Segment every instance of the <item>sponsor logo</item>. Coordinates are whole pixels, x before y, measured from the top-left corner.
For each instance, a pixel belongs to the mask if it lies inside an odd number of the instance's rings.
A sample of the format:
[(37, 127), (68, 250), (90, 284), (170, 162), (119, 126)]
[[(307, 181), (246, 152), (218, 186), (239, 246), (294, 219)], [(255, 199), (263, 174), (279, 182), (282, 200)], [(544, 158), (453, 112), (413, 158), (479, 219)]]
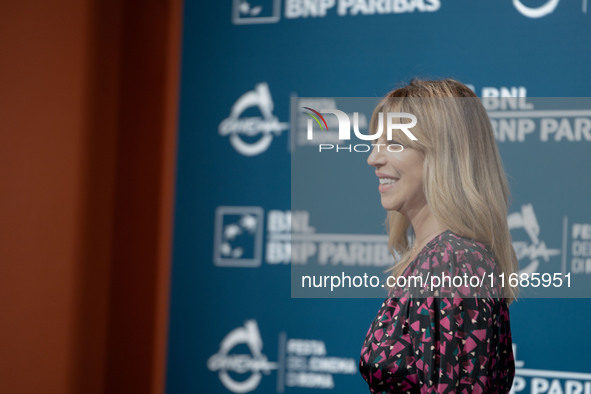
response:
[(285, 0), (285, 16), (287, 19), (304, 18), (322, 18), (327, 16), (329, 10), (336, 10), (336, 15), (340, 17), (347, 16), (355, 16), (360, 15), (364, 16), (386, 14), (398, 14), (418, 12), (433, 12), (438, 11), (441, 5), (440, 0), (396, 0), (378, 1), (356, 0)]
[(388, 237), (384, 235), (362, 234), (320, 233), (310, 224), (310, 215), (308, 211), (284, 211), (274, 210), (268, 212), (267, 221), (267, 233), (266, 254), (265, 258), (268, 264), (295, 264), (299, 265), (316, 264), (321, 266), (366, 267), (381, 267), (390, 266), (395, 262), (388, 249)]
[[(254, 90), (246, 93), (241, 96), (232, 107), (230, 112), (230, 116), (222, 121), (219, 126), (219, 134), (222, 136), (229, 136), (230, 144), (241, 154), (247, 156), (254, 156), (262, 153), (267, 150), (271, 143), (274, 136), (279, 136), (284, 130), (288, 129), (289, 124), (284, 122), (279, 122), (277, 117), (273, 114), (274, 104), (267, 83), (263, 82), (256, 85)], [(255, 116), (245, 117), (241, 115), (249, 108), (258, 108), (262, 116)], [(244, 141), (246, 137), (249, 141)]]
[[(486, 98), (496, 98), (500, 97), (509, 98), (527, 98), (527, 88), (523, 86), (504, 86), (496, 87), (490, 86), (486, 86), (481, 88), (481, 97)], [(532, 109), (532, 105), (525, 100), (518, 100), (516, 105), (518, 109)], [(467, 85), (475, 92), (473, 85)], [(499, 103), (499, 101), (489, 100), (493, 103)], [(484, 104), (488, 103), (485, 99)]]
[[(256, 320), (250, 319), (245, 322), (243, 327), (236, 328), (229, 332), (221, 342), (218, 352), (210, 357), (207, 362), (208, 369), (213, 372), (217, 372), (221, 383), (232, 393), (243, 393), (254, 391), (259, 385), (264, 375), (270, 375), (271, 371), (277, 370), (277, 393), (283, 393), (286, 387), (317, 389), (327, 389), (331, 390), (335, 388), (334, 376), (340, 374), (353, 375), (357, 373), (357, 359), (329, 356), (325, 341), (313, 339), (288, 338), (285, 332), (279, 332), (278, 337), (278, 353), (277, 362), (270, 362), (267, 356), (262, 352), (263, 342)], [(234, 353), (236, 348), (243, 349), (245, 344), (250, 354)]]
[[(262, 250), (265, 250), (264, 261), (270, 265), (289, 264), (291, 263), (301, 265), (316, 263), (323, 266), (370, 267), (382, 267), (392, 265), (394, 261), (388, 249), (388, 237), (384, 235), (324, 233), (317, 233), (315, 228), (310, 225), (310, 216), (309, 211), (271, 210), (265, 215), (262, 207), (235, 207), (221, 206), (216, 209), (214, 236), (214, 265), (224, 267), (260, 267), (263, 259)], [(266, 241), (263, 249), (263, 223), (266, 218)]]
[[(540, 142), (591, 142), (591, 110), (586, 109), (576, 110), (542, 110), (520, 111), (499, 109), (488, 112), (496, 140), (500, 142), (526, 142), (526, 140), (537, 136)], [(516, 101), (511, 101), (506, 98), (501, 98), (497, 103), (513, 105)]]
[(257, 267), (261, 265), (262, 257), (263, 213), (263, 209), (259, 207), (225, 207), (217, 207), (215, 217), (214, 244), (214, 264), (218, 266), (233, 267)]
[(591, 373), (545, 370), (524, 368), (525, 362), (517, 359), (517, 345), (513, 342), (513, 350), (516, 370), (511, 393), (534, 393), (538, 394), (545, 393), (566, 393), (570, 394), (579, 393), (591, 393)]
[[(311, 18), (324, 18), (330, 14), (337, 17), (350, 16), (361, 16), (384, 15), (414, 13), (418, 12), (422, 13), (439, 11), (441, 4), (441, 0), (368, 0), (284, 0), (284, 17), (288, 19)], [(280, 22), (282, 0), (234, 0), (232, 10), (232, 22), (237, 25), (252, 24), (266, 24)]]
[(521, 86), (516, 87), (482, 87), (482, 102), (488, 113), (492, 126), (495, 139), (499, 142), (525, 142), (537, 137), (540, 142), (591, 142), (591, 113), (589, 100), (585, 98), (572, 98), (568, 99), (554, 98), (527, 98), (527, 88)]
[(232, 17), (232, 22), (235, 24), (262, 24), (277, 23), (280, 19), (281, 0), (233, 0)]

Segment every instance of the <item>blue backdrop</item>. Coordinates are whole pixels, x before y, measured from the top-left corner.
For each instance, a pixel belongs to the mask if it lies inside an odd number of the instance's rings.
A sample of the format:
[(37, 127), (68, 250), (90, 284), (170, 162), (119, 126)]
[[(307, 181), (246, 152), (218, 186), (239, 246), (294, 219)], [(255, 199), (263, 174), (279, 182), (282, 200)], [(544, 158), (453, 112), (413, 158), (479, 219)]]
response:
[[(591, 13), (585, 0), (271, 0), (185, 1), (172, 283), (166, 393), (303, 393), (333, 391), (340, 393), (368, 392), (367, 386), (356, 370), (363, 339), (383, 300), (377, 298), (315, 299), (291, 298), (289, 235), (292, 224), (297, 232), (367, 234), (377, 244), (385, 240), (376, 182), (371, 167), (360, 169), (359, 180), (366, 176), (372, 188), (366, 214), (343, 223), (323, 223), (308, 210), (291, 211), (291, 157), (300, 146), (293, 104), (300, 97), (379, 97), (414, 76), (431, 78), (452, 77), (470, 85), (479, 96), (587, 97), (591, 89)], [(590, 112), (579, 106), (575, 115), (536, 112), (535, 104), (531, 114), (519, 114), (520, 108), (491, 115), (513, 196), (508, 218), (521, 269), (531, 272), (568, 272), (587, 283), (591, 277), (591, 151)], [(513, 391), (537, 393), (591, 393), (590, 299), (523, 298), (509, 308), (518, 370)], [(511, 122), (523, 118), (532, 120), (535, 129), (520, 136)], [(345, 199), (332, 202), (344, 212), (350, 211)]]

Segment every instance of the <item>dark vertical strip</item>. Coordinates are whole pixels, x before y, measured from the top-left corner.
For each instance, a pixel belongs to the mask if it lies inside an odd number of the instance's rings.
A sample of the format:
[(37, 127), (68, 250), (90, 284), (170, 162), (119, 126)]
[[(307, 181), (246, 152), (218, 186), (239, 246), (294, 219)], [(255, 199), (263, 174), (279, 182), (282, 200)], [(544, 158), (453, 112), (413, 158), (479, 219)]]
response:
[(170, 143), (176, 130), (171, 121), (170, 85), (178, 82), (170, 77), (179, 73), (169, 68), (179, 61), (170, 61), (171, 33), (175, 27), (170, 23), (180, 20), (171, 14), (178, 11), (177, 1), (130, 1), (123, 2), (122, 25), (120, 85), (120, 110), (116, 165), (113, 241), (107, 346), (106, 393), (158, 393), (161, 389), (154, 387), (159, 365), (163, 368), (165, 362), (155, 362), (154, 357), (163, 353), (157, 346), (163, 342), (155, 337), (164, 334), (159, 324), (163, 324), (163, 297), (168, 297), (167, 289), (162, 289), (163, 280), (159, 275), (167, 273), (165, 265), (169, 265), (170, 235), (161, 229), (169, 229), (171, 207), (162, 203), (171, 204), (170, 189), (172, 185)]

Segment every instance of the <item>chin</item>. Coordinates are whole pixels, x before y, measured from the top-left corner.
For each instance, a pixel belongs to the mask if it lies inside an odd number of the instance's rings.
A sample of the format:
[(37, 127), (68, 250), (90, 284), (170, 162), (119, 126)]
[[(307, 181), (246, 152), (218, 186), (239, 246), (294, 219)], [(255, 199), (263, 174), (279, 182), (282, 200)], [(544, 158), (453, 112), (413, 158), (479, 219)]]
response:
[(386, 211), (391, 212), (389, 211), (394, 211), (404, 215), (403, 211), (402, 213), (401, 211), (401, 207), (392, 203), (390, 203), (382, 202), (382, 206)]
[(390, 211), (398, 211), (397, 207), (393, 204), (391, 203), (382, 201), (382, 206), (385, 210)]

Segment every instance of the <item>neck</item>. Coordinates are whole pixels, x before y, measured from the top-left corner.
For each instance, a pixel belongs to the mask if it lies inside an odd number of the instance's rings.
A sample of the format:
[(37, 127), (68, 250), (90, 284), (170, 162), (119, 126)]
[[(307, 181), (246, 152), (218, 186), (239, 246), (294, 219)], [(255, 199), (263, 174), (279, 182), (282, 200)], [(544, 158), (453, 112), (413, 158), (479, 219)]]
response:
[(426, 204), (409, 219), (414, 229), (415, 235), (414, 249), (418, 247), (422, 247), (437, 235), (445, 231), (446, 227), (442, 226), (432, 213), (429, 207)]

